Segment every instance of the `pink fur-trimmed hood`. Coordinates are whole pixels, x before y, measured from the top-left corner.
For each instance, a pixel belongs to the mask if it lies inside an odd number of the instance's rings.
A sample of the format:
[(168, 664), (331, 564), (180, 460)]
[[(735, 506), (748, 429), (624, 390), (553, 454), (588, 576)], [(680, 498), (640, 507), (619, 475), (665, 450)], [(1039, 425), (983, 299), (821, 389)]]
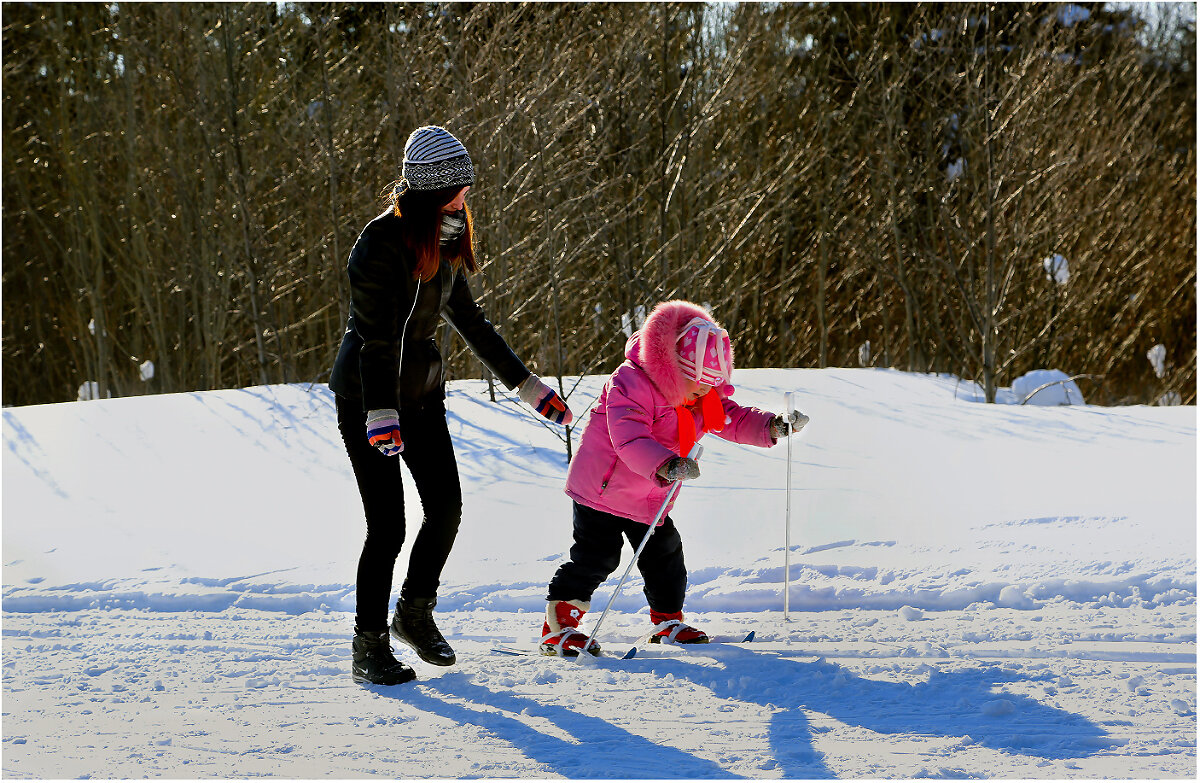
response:
[[(678, 406), (685, 402), (691, 380), (681, 361), (677, 344), (683, 330), (695, 318), (701, 318), (720, 326), (710, 313), (694, 303), (682, 300), (671, 300), (656, 306), (639, 331), (634, 333), (626, 345), (625, 357), (640, 366), (655, 386), (667, 398), (669, 405)], [(728, 382), (717, 390), (727, 398), (735, 391)], [(729, 372), (733, 369), (732, 350), (730, 346)]]

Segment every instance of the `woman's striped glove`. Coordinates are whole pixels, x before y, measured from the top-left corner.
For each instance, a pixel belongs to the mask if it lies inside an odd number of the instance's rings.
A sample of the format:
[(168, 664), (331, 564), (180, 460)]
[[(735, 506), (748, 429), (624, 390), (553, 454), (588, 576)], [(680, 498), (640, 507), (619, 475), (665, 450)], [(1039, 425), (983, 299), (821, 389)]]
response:
[(404, 447), (401, 438), (398, 416), (398, 411), (394, 409), (378, 409), (369, 411), (366, 421), (366, 430), (369, 443), (381, 451), (384, 455), (389, 457), (398, 455), (402, 452)]
[(517, 387), (518, 397), (539, 414), (554, 423), (559, 424), (570, 424), (573, 419), (573, 415), (563, 399), (551, 388), (541, 381), (538, 376), (532, 374)]

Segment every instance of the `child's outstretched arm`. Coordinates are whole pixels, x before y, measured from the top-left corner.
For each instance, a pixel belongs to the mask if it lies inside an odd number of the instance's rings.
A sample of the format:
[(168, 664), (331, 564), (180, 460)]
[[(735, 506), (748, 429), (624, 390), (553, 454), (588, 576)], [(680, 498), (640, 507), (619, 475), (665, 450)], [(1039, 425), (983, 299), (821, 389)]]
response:
[(753, 407), (739, 405), (732, 398), (724, 397), (722, 403), (728, 422), (722, 431), (713, 433), (726, 440), (734, 442), (767, 448), (775, 445), (776, 441), (772, 424), (775, 417), (773, 413)]

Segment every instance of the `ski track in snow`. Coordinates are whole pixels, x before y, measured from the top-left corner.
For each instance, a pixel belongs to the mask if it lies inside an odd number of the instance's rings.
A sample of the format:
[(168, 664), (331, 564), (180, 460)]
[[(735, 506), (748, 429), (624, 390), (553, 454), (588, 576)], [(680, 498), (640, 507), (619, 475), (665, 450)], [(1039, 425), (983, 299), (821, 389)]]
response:
[[(90, 609), (65, 620), (48, 613), (10, 614), (5, 619), (4, 775), (102, 778), (280, 776), (669, 778), (980, 777), (1068, 778), (1075, 777), (1190, 777), (1195, 763), (1195, 661), (1190, 609), (1153, 612), (1065, 605), (1038, 613), (992, 609), (986, 633), (961, 631), (978, 623), (969, 613), (941, 612), (910, 621), (900, 613), (866, 610), (795, 614), (790, 623), (760, 613), (695, 615), (711, 633), (736, 638), (757, 624), (756, 641), (685, 649), (640, 645), (636, 658), (575, 661), (534, 656), (517, 658), (489, 652), (495, 638), (530, 646), (537, 613), (449, 612), (440, 617), (456, 642), (460, 664), (443, 670), (411, 659), (421, 678), (414, 687), (360, 687), (350, 682), (345, 615), (315, 612), (293, 617), (257, 610), (175, 613)], [(609, 638), (635, 639), (645, 617), (617, 615)]]
[[(1196, 409), (980, 406), (956, 379), (867, 370), (740, 370), (737, 400), (778, 410), (787, 389), (814, 421), (794, 442), (789, 621), (781, 616), (784, 447), (764, 451), (707, 438), (701, 478), (687, 487), (675, 511), (690, 565), (687, 617), (719, 641), (686, 649), (640, 644), (649, 623), (636, 570), (606, 621), (600, 642), (617, 654), (637, 644), (637, 657), (577, 661), (493, 653), (495, 643), (534, 648), (541, 626), (545, 586), (570, 544), (569, 504), (562, 495), (563, 444), (510, 398), (492, 404), (482, 382), (456, 382), (448, 404), (466, 498), (462, 533), (444, 577), (437, 617), (460, 659), (454, 668), (432, 667), (397, 645), (397, 655), (417, 669), (418, 683), (390, 688), (355, 685), (349, 677), (354, 568), (361, 539), (361, 510), (334, 422), (328, 388), (296, 385), (4, 410), (3, 775), (16, 778), (273, 777), (865, 778), (1194, 778), (1196, 771)], [(570, 401), (581, 421), (603, 379), (586, 378)], [(597, 592), (586, 629), (606, 603), (619, 572)], [(182, 420), (190, 427), (188, 450), (166, 436)], [(409, 482), (404, 500), (409, 520), (420, 520), (420, 508)]]

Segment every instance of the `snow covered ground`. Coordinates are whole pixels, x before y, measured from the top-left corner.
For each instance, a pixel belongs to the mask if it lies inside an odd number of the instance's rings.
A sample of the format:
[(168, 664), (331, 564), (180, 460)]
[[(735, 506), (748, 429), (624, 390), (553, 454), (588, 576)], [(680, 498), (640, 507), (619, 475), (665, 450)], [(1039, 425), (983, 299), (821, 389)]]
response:
[[(460, 660), (442, 670), (397, 650), (419, 673), (418, 683), (389, 688), (356, 686), (349, 677), (354, 571), (362, 535), (361, 507), (336, 428), (329, 389), (296, 385), (3, 409), (3, 776), (16, 778), (279, 777), (864, 778), (1193, 778), (1196, 773), (1196, 408), (981, 405), (956, 379), (877, 370), (738, 370), (738, 401), (780, 410), (787, 390), (813, 421), (793, 442), (789, 621), (782, 614), (786, 447), (763, 450), (706, 438), (701, 479), (687, 484), (675, 512), (691, 570), (687, 616), (720, 640), (701, 649), (659, 648), (638, 644), (650, 624), (635, 571), (600, 636), (611, 652), (639, 645), (637, 657), (579, 662), (493, 653), (496, 642), (532, 648), (540, 629), (545, 587), (571, 541), (564, 445), (516, 401), (490, 402), (482, 382), (455, 382), (448, 403), (466, 496), (463, 529), (444, 578), (437, 615)], [(582, 420), (603, 379), (586, 377), (569, 399)], [(421, 516), (410, 481), (405, 501), (411, 521)], [(620, 574), (597, 592), (595, 620)]]

